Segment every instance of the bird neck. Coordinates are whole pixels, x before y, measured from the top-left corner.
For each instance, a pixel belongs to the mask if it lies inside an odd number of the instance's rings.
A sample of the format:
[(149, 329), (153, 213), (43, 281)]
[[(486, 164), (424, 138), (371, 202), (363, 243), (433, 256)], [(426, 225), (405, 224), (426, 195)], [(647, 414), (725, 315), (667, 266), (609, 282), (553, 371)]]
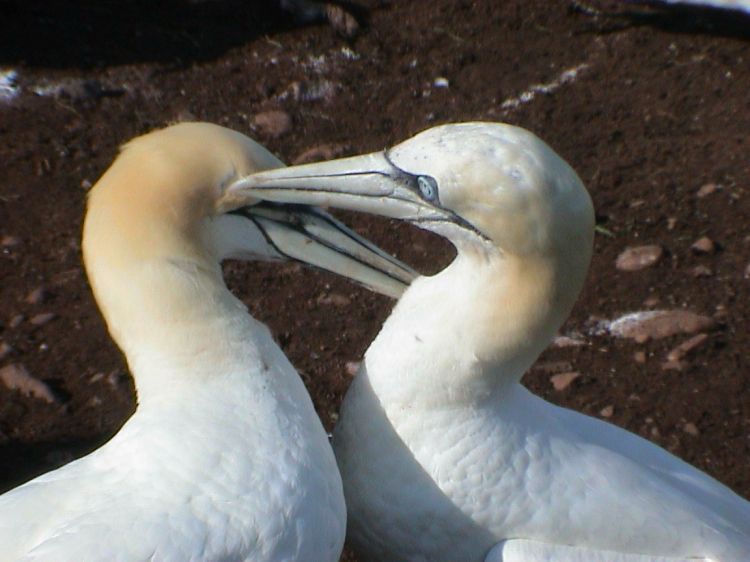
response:
[(473, 253), (460, 251), (453, 263), (439, 274), (416, 280), (403, 296), (367, 353), (365, 364), (367, 375), (381, 401), (413, 405), (421, 403), (428, 407), (481, 402), (506, 391), (509, 385), (517, 382), (548, 344), (569, 313), (581, 289), (588, 265), (589, 255), (568, 259), (561, 257), (520, 257), (497, 252)]
[(271, 341), (266, 328), (249, 315), (245, 306), (230, 293), (223, 280), (218, 261), (194, 255), (183, 259), (154, 258), (127, 264), (114, 264), (107, 260), (88, 259), (86, 264), (91, 285), (111, 335), (126, 356), (135, 384), (141, 406), (151, 397), (159, 397), (181, 388), (188, 388), (222, 376), (245, 372), (249, 364), (261, 364), (257, 345), (259, 334)]

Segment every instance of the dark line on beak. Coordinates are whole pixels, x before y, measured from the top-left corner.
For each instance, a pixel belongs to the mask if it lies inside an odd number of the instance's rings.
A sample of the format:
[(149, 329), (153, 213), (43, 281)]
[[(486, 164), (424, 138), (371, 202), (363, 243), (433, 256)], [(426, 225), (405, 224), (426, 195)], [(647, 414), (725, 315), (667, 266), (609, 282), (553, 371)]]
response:
[[(267, 217), (254, 217), (250, 207), (235, 209), (228, 213), (244, 217), (252, 221), (262, 234), (268, 243), (282, 256), (291, 261), (301, 263), (311, 268), (332, 273), (337, 273), (319, 266), (294, 257), (281, 250), (265, 230), (259, 218), (275, 223), (301, 234), (306, 238), (315, 242), (371, 270), (376, 271), (397, 282), (406, 286), (410, 284), (388, 272), (378, 268), (364, 260), (355, 256), (325, 240), (318, 237), (306, 230), (301, 220), (297, 223), (284, 221)], [(370, 242), (363, 244), (361, 240), (351, 236), (346, 230), (342, 230), (340, 226), (334, 221), (329, 220), (325, 215), (319, 215), (310, 207), (303, 205), (263, 202), (262, 204), (271, 208), (280, 209), (288, 213), (296, 211), (301, 215), (309, 214), (325, 220), (329, 224), (349, 239), (371, 251)], [(384, 252), (374, 252), (382, 257), (387, 256), (387, 261), (403, 271), (403, 266), (397, 262), (391, 256)], [(366, 286), (363, 282), (346, 277), (361, 285)], [(404, 271), (410, 274), (414, 272)]]

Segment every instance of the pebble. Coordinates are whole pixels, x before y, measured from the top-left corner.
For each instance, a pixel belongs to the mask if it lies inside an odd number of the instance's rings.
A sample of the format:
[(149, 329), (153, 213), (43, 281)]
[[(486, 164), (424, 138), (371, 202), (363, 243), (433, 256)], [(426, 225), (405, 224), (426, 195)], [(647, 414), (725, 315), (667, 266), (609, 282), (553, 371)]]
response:
[(655, 297), (650, 297), (645, 300), (643, 304), (647, 307), (652, 307), (656, 306), (660, 303), (660, 299), (659, 298), (654, 296)]
[(433, 82), (433, 86), (437, 88), (447, 88), (451, 85), (450, 84), (448, 79), (444, 77), (436, 77)]
[(636, 271), (644, 269), (657, 263), (662, 257), (664, 252), (662, 247), (658, 245), (643, 245), (645, 246), (630, 247), (626, 248), (616, 259), (616, 269), (623, 271)]
[(47, 298), (47, 294), (46, 290), (42, 287), (38, 287), (29, 293), (25, 299), (28, 304), (35, 305), (42, 303)]
[(2, 360), (10, 354), (13, 350), (12, 346), (10, 346), (7, 342), (1, 341), (0, 342), (0, 360)]
[(713, 328), (716, 323), (714, 319), (686, 310), (676, 309), (669, 310), (641, 311), (627, 314), (608, 323), (608, 330), (612, 336), (633, 339), (640, 344), (651, 339), (660, 339), (680, 334), (692, 334)]
[(683, 429), (684, 432), (689, 434), (693, 436), (697, 436), (701, 434), (699, 430), (695, 424), (691, 422), (688, 422), (684, 424)]
[(29, 321), (32, 325), (37, 326), (42, 326), (48, 323), (56, 317), (56, 313), (47, 312), (49, 313), (42, 313), (34, 315)]
[(634, 354), (633, 358), (636, 363), (642, 364), (646, 363), (646, 353), (643, 351), (636, 351)]
[(341, 35), (346, 38), (350, 39), (356, 36), (359, 30), (359, 25), (357, 21), (352, 15), (339, 5), (328, 3), (325, 8), (328, 21), (332, 28)]
[(667, 219), (667, 229), (671, 231), (672, 230), (674, 229), (677, 223), (677, 219), (675, 217), (671, 217)]
[(715, 192), (718, 188), (717, 184), (713, 183), (707, 183), (700, 187), (695, 195), (699, 198), (703, 198)]
[(4, 235), (0, 241), (0, 246), (5, 248), (9, 248), (17, 246), (20, 244), (20, 238), (10, 235)]
[(346, 372), (351, 376), (356, 376), (361, 366), (361, 362), (353, 361), (348, 361), (345, 365)]
[(716, 249), (716, 244), (708, 237), (704, 236), (694, 242), (691, 246), (691, 248), (695, 253), (710, 254), (714, 253)]
[(571, 371), (567, 372), (561, 373), (552, 376), (549, 379), (553, 386), (555, 390), (562, 391), (569, 387), (575, 380), (581, 376), (581, 373), (576, 371)]
[(292, 127), (292, 121), (291, 117), (287, 112), (280, 110), (271, 110), (256, 114), (253, 119), (253, 124), (260, 129), (262, 133), (273, 138), (279, 137), (289, 132)]
[(748, 264), (745, 269), (744, 274), (744, 278), (746, 279), (750, 279), (750, 264)]
[(706, 277), (710, 277), (713, 275), (713, 271), (708, 267), (704, 265), (698, 265), (693, 267), (691, 271), (692, 276), (697, 278)]
[(346, 145), (334, 144), (323, 144), (306, 149), (291, 162), (295, 165), (310, 163), (314, 162), (331, 160), (343, 155), (348, 148)]
[(614, 406), (612, 405), (608, 405), (601, 409), (599, 413), (603, 418), (610, 418), (613, 416), (614, 412)]
[(343, 306), (347, 306), (351, 304), (351, 299), (343, 295), (338, 294), (334, 293), (335, 294), (326, 295), (322, 294), (316, 299), (317, 303), (325, 305)]
[(700, 333), (690, 338), (671, 350), (667, 355), (666, 358), (668, 362), (672, 362), (679, 363), (689, 352), (703, 344), (708, 339), (708, 335), (704, 333)]
[(17, 390), (23, 394), (36, 398), (41, 399), (50, 404), (57, 402), (57, 399), (47, 385), (43, 382), (29, 374), (25, 367), (21, 364), (10, 364), (0, 369), (0, 381), (8, 388), (12, 390)]
[(573, 347), (577, 347), (581, 346), (586, 345), (586, 341), (581, 338), (561, 335), (562, 336), (557, 336), (553, 339), (552, 346), (560, 348)]

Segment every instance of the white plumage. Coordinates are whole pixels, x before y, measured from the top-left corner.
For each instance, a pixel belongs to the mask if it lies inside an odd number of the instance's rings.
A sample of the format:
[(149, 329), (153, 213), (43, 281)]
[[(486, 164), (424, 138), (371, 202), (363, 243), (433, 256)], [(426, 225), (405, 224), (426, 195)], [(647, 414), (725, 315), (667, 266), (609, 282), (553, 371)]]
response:
[(181, 124), (132, 140), (90, 193), (83, 237), (84, 259), (89, 279), (112, 336), (124, 351), (137, 386), (139, 409), (109, 442), (89, 455), (0, 496), (0, 561), (268, 561), (337, 561), (343, 546), (346, 517), (340, 477), (325, 433), (302, 382), (263, 324), (253, 319), (223, 283), (220, 261), (228, 257), (275, 260), (293, 258), (345, 274), (393, 296), (399, 294), (411, 276), (409, 271), (317, 209), (256, 205), (257, 200), (228, 193), (225, 188), (242, 175), (283, 164), (263, 148), (240, 134), (210, 124)]
[(455, 262), (434, 277), (417, 279), (405, 293), (366, 354), (363, 365), (348, 392), (334, 436), (334, 447), (344, 483), (349, 519), (348, 539), (364, 560), (495, 562), (654, 562), (700, 560), (743, 562), (750, 560), (750, 504), (717, 481), (651, 443), (608, 423), (548, 403), (521, 387), (520, 378), (547, 345), (569, 313), (583, 285), (592, 252), (594, 215), (589, 195), (574, 171), (538, 138), (523, 129), (495, 123), (470, 123), (435, 127), (381, 153), (254, 174), (232, 188), (272, 200), (325, 204), (404, 219), (449, 238), (459, 250)]

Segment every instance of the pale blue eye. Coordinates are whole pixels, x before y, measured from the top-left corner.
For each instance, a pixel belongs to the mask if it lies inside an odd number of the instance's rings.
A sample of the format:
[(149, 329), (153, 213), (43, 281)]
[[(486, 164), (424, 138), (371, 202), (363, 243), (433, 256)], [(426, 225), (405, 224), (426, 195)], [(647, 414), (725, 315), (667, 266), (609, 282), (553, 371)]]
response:
[(436, 199), (438, 194), (437, 183), (433, 177), (427, 176), (417, 176), (417, 183), (421, 194), (426, 200), (432, 201)]

